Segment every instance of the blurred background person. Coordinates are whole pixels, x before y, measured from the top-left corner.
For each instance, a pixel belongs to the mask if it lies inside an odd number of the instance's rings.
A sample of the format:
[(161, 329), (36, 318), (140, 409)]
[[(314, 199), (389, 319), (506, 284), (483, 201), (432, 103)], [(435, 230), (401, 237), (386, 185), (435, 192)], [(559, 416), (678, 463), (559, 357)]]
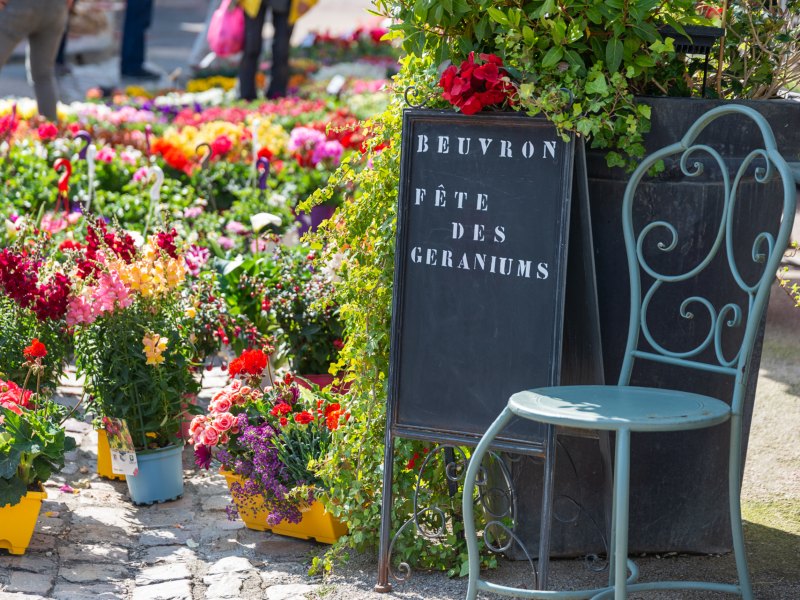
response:
[(57, 120), (57, 92), (55, 72), (56, 57), (66, 28), (68, 13), (73, 0), (0, 0), (0, 69), (6, 63), (17, 45), (27, 38), (28, 46), (26, 59), (28, 71), (32, 80), (38, 107), (39, 114), (52, 121)]
[(245, 35), (243, 52), (239, 68), (239, 91), (241, 99), (251, 101), (256, 99), (257, 93), (255, 80), (263, 48), (263, 29), (267, 10), (270, 10), (274, 31), (272, 45), (272, 62), (270, 70), (269, 86), (266, 91), (267, 98), (278, 98), (286, 95), (289, 77), (289, 60), (290, 40), (293, 27), (290, 23), (291, 0), (239, 0), (245, 12)]
[(146, 80), (160, 80), (160, 74), (144, 67), (146, 42), (145, 32), (151, 26), (153, 11), (153, 0), (127, 0), (123, 24), (120, 70), (122, 77)]

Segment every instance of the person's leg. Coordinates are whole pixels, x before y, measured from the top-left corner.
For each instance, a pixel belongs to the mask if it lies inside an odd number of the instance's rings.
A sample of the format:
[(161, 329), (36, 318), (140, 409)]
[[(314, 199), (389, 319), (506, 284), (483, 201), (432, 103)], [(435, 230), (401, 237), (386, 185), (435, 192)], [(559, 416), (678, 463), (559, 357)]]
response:
[(270, 82), (266, 92), (267, 98), (278, 98), (286, 95), (289, 78), (289, 64), (290, 42), (293, 26), (289, 24), (289, 12), (272, 12), (272, 17), (274, 32), (272, 47), (272, 61), (270, 73)]
[(124, 17), (120, 68), (122, 75), (140, 75), (144, 72), (145, 49), (145, 32), (151, 23), (153, 7), (153, 0), (128, 0)]
[(2, 10), (0, 21), (0, 69), (5, 64), (12, 54), (16, 46), (26, 38), (30, 27), (38, 22), (35, 8), (27, 4), (25, 0), (10, 0), (9, 4)]
[(245, 13), (245, 35), (244, 46), (239, 68), (239, 95), (242, 100), (252, 101), (256, 99), (256, 92), (255, 79), (263, 46), (263, 28), (266, 12), (266, 1), (262, 3), (256, 18), (249, 18)]
[(33, 82), (39, 113), (51, 121), (57, 120), (57, 104), (58, 100), (55, 73), (55, 60), (66, 25), (68, 14), (66, 2), (49, 2), (48, 11), (42, 17), (39, 27), (29, 35), (29, 44), (27, 56), (27, 66)]

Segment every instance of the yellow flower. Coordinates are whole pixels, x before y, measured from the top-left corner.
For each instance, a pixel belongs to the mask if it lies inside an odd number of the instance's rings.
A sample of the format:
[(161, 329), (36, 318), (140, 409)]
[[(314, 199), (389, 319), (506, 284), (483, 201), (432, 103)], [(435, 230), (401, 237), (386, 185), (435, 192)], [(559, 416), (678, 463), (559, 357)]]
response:
[(174, 288), (184, 281), (186, 273), (186, 269), (182, 260), (178, 259), (171, 259), (166, 262), (166, 269), (165, 267), (167, 287), (170, 289)]
[(192, 318), (192, 319), (196, 317), (197, 311), (195, 307), (193, 306), (189, 306), (185, 311), (185, 315), (190, 318)]
[(144, 352), (147, 358), (146, 364), (151, 365), (158, 365), (164, 362), (163, 352), (167, 349), (167, 339), (158, 334), (148, 333), (143, 337), (142, 341), (144, 345)]

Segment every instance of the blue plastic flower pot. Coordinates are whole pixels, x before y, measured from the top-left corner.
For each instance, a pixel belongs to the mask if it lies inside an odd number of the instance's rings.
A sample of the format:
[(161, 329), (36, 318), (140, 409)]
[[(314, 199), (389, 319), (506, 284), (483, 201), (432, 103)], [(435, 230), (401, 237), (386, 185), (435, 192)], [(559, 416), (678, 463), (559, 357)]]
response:
[(135, 476), (127, 476), (126, 480), (132, 501), (135, 505), (144, 505), (175, 500), (183, 496), (182, 446), (174, 445), (159, 449), (137, 452), (138, 472)]

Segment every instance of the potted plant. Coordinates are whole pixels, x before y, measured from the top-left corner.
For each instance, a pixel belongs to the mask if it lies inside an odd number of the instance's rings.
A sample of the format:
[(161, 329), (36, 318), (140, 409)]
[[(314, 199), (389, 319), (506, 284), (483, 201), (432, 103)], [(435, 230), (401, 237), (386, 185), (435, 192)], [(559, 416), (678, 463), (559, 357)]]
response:
[[(314, 538), (323, 543), (334, 543), (347, 529), (327, 511), (319, 498), (325, 494), (325, 481), (316, 474), (317, 467), (325, 460), (333, 437), (349, 417), (344, 411), (338, 395), (315, 386), (311, 389), (300, 386), (289, 372), (276, 382), (272, 382), (267, 355), (262, 349), (245, 350), (228, 367), (233, 380), (213, 397), (207, 414), (196, 416), (189, 428), (198, 466), (208, 468), (212, 462), (218, 462), (231, 490), (232, 501), (227, 510), (230, 518), (241, 517), (248, 527), (300, 538)], [(264, 388), (261, 383), (265, 375), (272, 385)]]
[(232, 310), (247, 315), (263, 333), (271, 335), (275, 341), (275, 358), (278, 363), (287, 359), (292, 371), (321, 386), (329, 385), (334, 379), (328, 372), (342, 345), (342, 329), (338, 316), (338, 307), (332, 298), (333, 282), (332, 275), (315, 261), (317, 253), (305, 244), (290, 246), (273, 239), (271, 252), (232, 263), (225, 269), (226, 293)]
[(138, 472), (128, 473), (126, 479), (134, 504), (147, 504), (179, 498), (183, 492), (181, 457), (184, 442), (180, 434), (180, 425), (187, 407), (183, 396), (195, 392), (198, 386), (191, 372), (191, 346), (183, 324), (184, 306), (181, 300), (181, 290), (185, 280), (186, 267), (176, 243), (175, 230), (154, 234), (139, 248), (129, 234), (97, 221), (89, 225), (86, 244), (74, 252), (81, 285), (69, 305), (66, 321), (76, 327), (76, 359), (79, 373), (86, 375), (87, 385), (101, 416), (125, 421), (136, 453)]
[(65, 453), (76, 448), (75, 439), (65, 435), (63, 424), (67, 414), (66, 409), (48, 398), (48, 388), (42, 384), (47, 372), (45, 361), (49, 350), (35, 337), (22, 353), (28, 370), (21, 386), (11, 380), (0, 379), (0, 548), (7, 548), (11, 554), (23, 554), (29, 544), (38, 516), (42, 500), (47, 497), (42, 484), (64, 467)]

